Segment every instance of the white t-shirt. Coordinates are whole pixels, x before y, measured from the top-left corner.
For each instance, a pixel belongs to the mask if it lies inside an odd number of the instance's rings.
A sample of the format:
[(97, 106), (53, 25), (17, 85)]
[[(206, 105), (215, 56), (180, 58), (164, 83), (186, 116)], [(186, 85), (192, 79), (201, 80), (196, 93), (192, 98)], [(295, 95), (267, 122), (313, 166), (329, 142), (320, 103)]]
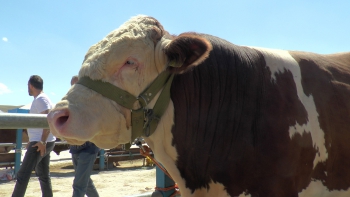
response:
[[(45, 93), (41, 93), (36, 97), (35, 97), (33, 101), (30, 109), (30, 113), (33, 114), (39, 114), (44, 111), (50, 109), (52, 109), (52, 105), (53, 106), (51, 101)], [(42, 128), (29, 128), (27, 129), (29, 140), (30, 142), (35, 141), (41, 141), (42, 134), (43, 130)], [(46, 141), (49, 142), (55, 141), (56, 139), (56, 137), (52, 135), (51, 131)]]

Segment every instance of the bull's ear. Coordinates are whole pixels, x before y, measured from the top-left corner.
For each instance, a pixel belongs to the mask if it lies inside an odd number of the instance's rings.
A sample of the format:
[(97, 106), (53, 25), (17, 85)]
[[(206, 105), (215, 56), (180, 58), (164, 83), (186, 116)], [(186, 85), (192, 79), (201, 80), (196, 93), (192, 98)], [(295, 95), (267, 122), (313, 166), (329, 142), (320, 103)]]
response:
[(212, 50), (212, 46), (210, 42), (202, 36), (198, 34), (192, 33), (185, 33), (181, 34), (169, 43), (164, 50), (166, 56), (168, 61), (168, 70), (175, 73), (182, 73), (194, 66), (196, 66), (205, 60), (209, 56), (209, 52)]

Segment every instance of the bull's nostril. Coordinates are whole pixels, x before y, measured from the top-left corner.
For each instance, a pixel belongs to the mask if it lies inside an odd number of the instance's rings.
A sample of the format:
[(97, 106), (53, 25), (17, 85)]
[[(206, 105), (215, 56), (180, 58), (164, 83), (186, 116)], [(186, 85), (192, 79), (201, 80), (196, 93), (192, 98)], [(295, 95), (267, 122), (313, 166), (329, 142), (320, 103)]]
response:
[(57, 124), (60, 125), (64, 125), (67, 121), (69, 117), (70, 116), (62, 116), (57, 119)]
[(51, 132), (55, 135), (57, 136), (61, 136), (66, 131), (68, 124), (68, 122), (70, 118), (70, 114), (68, 109), (64, 108), (62, 109), (55, 109), (51, 110), (47, 117)]

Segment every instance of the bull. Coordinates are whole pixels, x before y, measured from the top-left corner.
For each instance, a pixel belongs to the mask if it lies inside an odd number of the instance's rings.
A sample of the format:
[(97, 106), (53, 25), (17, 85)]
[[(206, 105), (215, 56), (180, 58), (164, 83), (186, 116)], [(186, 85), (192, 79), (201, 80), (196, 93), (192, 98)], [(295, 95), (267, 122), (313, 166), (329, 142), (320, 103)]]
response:
[(132, 141), (141, 135), (154, 152), (157, 160), (161, 162), (178, 185), (182, 195), (191, 197), (228, 196), (274, 197), (349, 196), (350, 178), (350, 110), (350, 52), (325, 55), (307, 52), (269, 49), (235, 45), (223, 39), (210, 35), (191, 32), (171, 36), (156, 19), (148, 16), (136, 16), (126, 22), (88, 50), (79, 73), (79, 80), (47, 116), (52, 133), (72, 144), (81, 144), (86, 141), (91, 141), (101, 148), (110, 148)]

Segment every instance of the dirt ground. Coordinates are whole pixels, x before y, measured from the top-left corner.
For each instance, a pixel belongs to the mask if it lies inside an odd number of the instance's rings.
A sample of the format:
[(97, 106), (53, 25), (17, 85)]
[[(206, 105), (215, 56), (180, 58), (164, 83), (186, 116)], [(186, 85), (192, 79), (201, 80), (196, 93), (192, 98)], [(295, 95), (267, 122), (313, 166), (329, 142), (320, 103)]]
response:
[[(143, 167), (143, 159), (136, 160), (119, 162), (120, 166), (114, 167), (111, 169), (99, 171), (100, 170), (94, 170), (91, 177), (101, 197), (122, 197), (153, 192), (156, 185), (156, 167)], [(69, 159), (64, 161), (59, 161), (51, 162), (50, 168), (51, 174), (51, 178), (54, 195), (58, 197), (67, 197), (72, 196), (72, 184), (74, 176), (74, 172), (72, 163)], [(33, 173), (26, 192), (26, 197), (36, 197), (41, 196), (41, 192), (39, 182)], [(0, 181), (0, 197), (10, 197), (12, 193), (15, 183), (15, 181)]]

